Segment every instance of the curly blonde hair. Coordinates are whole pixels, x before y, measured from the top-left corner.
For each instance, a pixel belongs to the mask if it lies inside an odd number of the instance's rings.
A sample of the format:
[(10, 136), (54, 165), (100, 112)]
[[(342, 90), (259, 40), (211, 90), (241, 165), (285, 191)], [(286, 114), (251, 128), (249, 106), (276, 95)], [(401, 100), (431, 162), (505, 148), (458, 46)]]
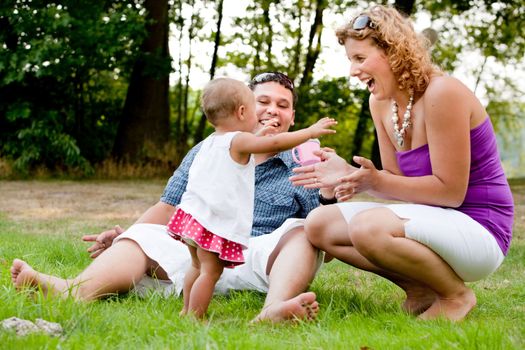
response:
[[(427, 49), (429, 45), (428, 40), (423, 36), (418, 35), (414, 30), (411, 21), (403, 17), (395, 8), (377, 5), (362, 13), (347, 24), (336, 30), (336, 34), (339, 43), (343, 45), (348, 38), (359, 40), (371, 39), (379, 48), (383, 49), (388, 59), (391, 68), (398, 82), (399, 89), (409, 91), (415, 94), (423, 93), (427, 87), (432, 76), (443, 74), (441, 70), (433, 64)], [(361, 29), (352, 29), (355, 19), (364, 15), (368, 16), (373, 24)]]

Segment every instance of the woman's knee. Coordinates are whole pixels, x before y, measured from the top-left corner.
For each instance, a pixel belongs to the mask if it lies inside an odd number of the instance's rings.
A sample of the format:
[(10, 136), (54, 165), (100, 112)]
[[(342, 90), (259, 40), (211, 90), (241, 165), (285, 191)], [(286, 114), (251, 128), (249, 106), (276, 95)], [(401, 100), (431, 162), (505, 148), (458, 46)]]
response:
[(384, 237), (391, 237), (387, 223), (385, 223), (375, 210), (368, 210), (356, 214), (351, 220), (348, 225), (349, 236), (353, 246), (362, 254), (366, 256), (373, 256), (384, 252)]
[(335, 213), (340, 210), (334, 206), (323, 206), (315, 209), (309, 213), (306, 219), (304, 228), (306, 237), (313, 245), (317, 247), (321, 247), (326, 240), (325, 239), (330, 230), (330, 227), (335, 219)]

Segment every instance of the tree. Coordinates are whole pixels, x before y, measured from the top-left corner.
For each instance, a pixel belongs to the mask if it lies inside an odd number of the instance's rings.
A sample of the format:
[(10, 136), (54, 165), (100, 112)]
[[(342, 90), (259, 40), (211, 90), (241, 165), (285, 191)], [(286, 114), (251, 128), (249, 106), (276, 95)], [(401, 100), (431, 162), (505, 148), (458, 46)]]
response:
[(324, 0), (317, 0), (315, 3), (315, 16), (310, 28), (307, 49), (306, 58), (302, 75), (300, 86), (307, 86), (311, 84), (313, 71), (321, 50), (321, 37), (323, 29), (323, 13), (328, 3)]
[(62, 1), (58, 4), (39, 1), (7, 0), (0, 4), (0, 43), (6, 43), (0, 49), (0, 156), (12, 158), (19, 169), (27, 169), (42, 165), (56, 169), (77, 168), (84, 172), (89, 170), (89, 162), (98, 161), (106, 157), (113, 141), (118, 117), (125, 91), (124, 81), (137, 51), (136, 43), (142, 41), (144, 30), (144, 20), (140, 13), (140, 4), (129, 6), (129, 1), (118, 1), (90, 4), (69, 0)]
[(158, 148), (162, 147), (167, 141), (169, 137), (169, 105), (168, 101), (169, 87), (169, 74), (171, 70), (171, 60), (168, 47), (168, 0), (146, 0), (144, 4), (147, 14), (147, 29), (148, 35), (141, 46), (141, 53), (134, 65), (124, 107), (113, 150), (113, 155), (119, 159), (135, 160), (141, 153), (148, 142)]
[[(218, 52), (221, 45), (221, 33), (223, 17), (223, 0), (218, 0), (217, 7), (217, 20), (216, 29), (214, 37), (214, 42), (213, 53), (209, 72), (210, 80), (214, 79), (218, 63)], [(206, 116), (203, 114), (200, 119), (194, 135), (195, 143), (197, 143), (204, 139), (204, 132), (206, 124)]]
[[(473, 89), (476, 94), (487, 99), (487, 110), (490, 114), (496, 130), (502, 125), (505, 132), (499, 134), (502, 139), (515, 139), (524, 128), (516, 123), (523, 118), (523, 114), (518, 113), (519, 119), (511, 108), (493, 108), (493, 106), (505, 106), (510, 102), (518, 105), (523, 103), (524, 89), (518, 84), (514, 72), (525, 71), (525, 62), (523, 58), (525, 54), (525, 8), (521, 0), (512, 0), (494, 1), (490, 0), (458, 1), (447, 1), (438, 2), (428, 1), (421, 1), (420, 10), (431, 14), (433, 26), (439, 33), (439, 39), (436, 46), (432, 51), (433, 57), (446, 71), (453, 72), (459, 68), (467, 69), (469, 73), (476, 80)], [(464, 56), (468, 52), (470, 56)]]

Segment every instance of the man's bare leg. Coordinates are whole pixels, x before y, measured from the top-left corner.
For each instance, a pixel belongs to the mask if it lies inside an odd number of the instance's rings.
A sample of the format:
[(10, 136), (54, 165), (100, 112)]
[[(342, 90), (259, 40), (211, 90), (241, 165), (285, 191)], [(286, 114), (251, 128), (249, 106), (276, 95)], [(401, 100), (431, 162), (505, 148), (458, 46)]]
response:
[(265, 321), (279, 322), (298, 319), (307, 320), (315, 318), (319, 310), (319, 306), (314, 292), (305, 292), (315, 275), (317, 264), (318, 251), (308, 241), (302, 227), (292, 230), (283, 236), (268, 261), (269, 279), (269, 290), (262, 310), (252, 322)]
[(19, 289), (27, 286), (41, 288), (45, 295), (50, 294), (65, 297), (71, 296), (78, 300), (88, 301), (112, 294), (129, 291), (133, 287), (134, 283), (139, 281), (145, 273), (153, 268), (152, 262), (135, 242), (124, 238), (106, 250), (98, 257), (79, 275), (72, 279), (64, 279), (54, 276), (41, 273), (35, 270), (23, 260), (15, 259), (11, 268), (12, 283)]

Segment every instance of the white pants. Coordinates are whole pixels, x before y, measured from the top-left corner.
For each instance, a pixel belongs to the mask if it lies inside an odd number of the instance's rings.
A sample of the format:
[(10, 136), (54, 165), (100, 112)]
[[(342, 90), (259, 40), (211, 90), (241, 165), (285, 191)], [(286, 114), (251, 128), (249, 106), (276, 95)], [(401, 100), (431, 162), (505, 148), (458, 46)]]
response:
[(487, 276), (498, 268), (503, 261), (504, 256), (496, 240), (490, 232), (480, 224), (467, 215), (454, 209), (415, 204), (391, 204), (364, 202), (348, 202), (336, 204), (347, 222), (350, 222), (354, 215), (364, 210), (381, 207), (387, 208), (394, 212), (399, 218), (408, 219), (404, 224), (406, 237), (416, 241), (428, 247), (441, 257), (464, 281), (477, 281)]
[[(159, 280), (146, 276), (134, 287), (138, 295), (143, 295), (151, 289), (158, 291), (164, 295), (179, 295), (182, 291), (185, 274), (191, 263), (191, 258), (187, 247), (182, 243), (172, 238), (167, 234), (166, 226), (151, 224), (134, 224), (129, 229), (114, 240), (114, 244), (122, 239), (130, 239), (136, 242), (148, 257), (157, 262), (168, 275), (169, 281)], [(295, 228), (303, 225), (305, 219), (288, 219), (276, 230), (270, 234), (250, 238), (247, 250), (243, 251), (245, 258), (245, 263), (232, 269), (225, 269), (215, 288), (215, 293), (224, 294), (232, 289), (239, 290), (254, 290), (267, 293), (269, 282), (266, 272), (269, 257), (284, 234)], [(320, 253), (318, 257), (318, 270), (322, 263), (324, 254)]]

